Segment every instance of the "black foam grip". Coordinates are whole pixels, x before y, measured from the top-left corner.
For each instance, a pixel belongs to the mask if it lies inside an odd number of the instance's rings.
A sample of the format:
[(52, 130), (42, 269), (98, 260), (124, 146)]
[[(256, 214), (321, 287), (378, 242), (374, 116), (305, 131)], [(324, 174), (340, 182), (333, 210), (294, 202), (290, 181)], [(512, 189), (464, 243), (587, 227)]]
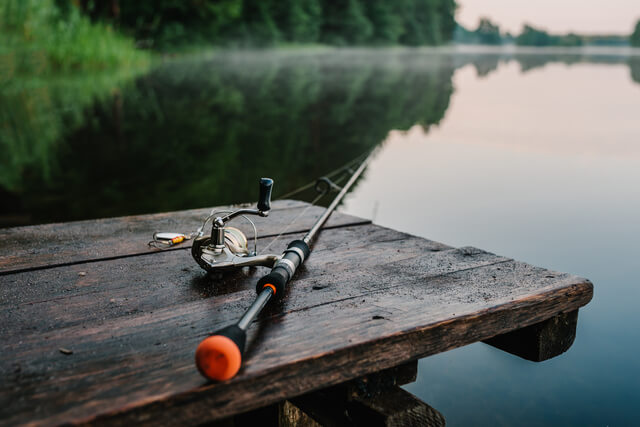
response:
[(296, 247), (303, 251), (305, 260), (307, 259), (310, 254), (310, 249), (307, 243), (306, 243), (302, 240), (295, 240), (291, 242), (290, 242), (287, 248)]
[(221, 335), (226, 337), (232, 340), (236, 344), (240, 351), (241, 355), (244, 355), (244, 351), (246, 340), (246, 332), (236, 325), (234, 324), (217, 331), (212, 335)]
[(274, 181), (269, 178), (261, 178), (259, 184), (259, 198), (257, 208), (261, 211), (269, 211), (271, 208), (271, 195)]
[(270, 284), (276, 288), (275, 297), (280, 299), (284, 294), (286, 285), (290, 278), (287, 270), (281, 267), (276, 267), (268, 274), (262, 277), (258, 282), (256, 288), (257, 293), (260, 293), (265, 287), (265, 285)]

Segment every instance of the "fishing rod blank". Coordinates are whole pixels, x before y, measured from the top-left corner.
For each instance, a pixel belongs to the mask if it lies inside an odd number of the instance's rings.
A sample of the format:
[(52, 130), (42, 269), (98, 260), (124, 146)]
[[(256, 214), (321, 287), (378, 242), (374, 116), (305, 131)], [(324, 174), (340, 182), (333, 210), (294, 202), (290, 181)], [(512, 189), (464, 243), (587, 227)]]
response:
[(286, 286), (302, 263), (307, 259), (311, 251), (309, 246), (331, 214), (351, 187), (362, 173), (372, 157), (372, 152), (360, 165), (324, 212), (302, 239), (292, 241), (272, 268), (271, 272), (260, 279), (257, 284), (256, 289), (258, 295), (249, 308), (237, 322), (218, 331), (201, 342), (198, 346), (196, 352), (196, 365), (201, 374), (211, 380), (223, 381), (233, 378), (240, 369), (246, 342), (246, 332), (249, 326), (257, 316), (273, 297), (280, 298), (284, 296)]

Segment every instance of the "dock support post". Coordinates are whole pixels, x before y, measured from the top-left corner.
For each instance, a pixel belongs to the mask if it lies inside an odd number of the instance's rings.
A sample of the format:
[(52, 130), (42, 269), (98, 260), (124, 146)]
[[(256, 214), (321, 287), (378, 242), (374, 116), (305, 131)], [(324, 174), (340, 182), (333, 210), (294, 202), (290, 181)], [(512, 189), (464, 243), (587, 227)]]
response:
[(409, 363), (366, 376), (340, 385), (291, 399), (281, 406), (280, 427), (305, 426), (343, 426), (356, 425), (379, 426), (445, 426), (445, 420), (442, 414), (410, 393), (398, 386), (415, 381), (417, 373), (417, 360)]
[(551, 318), (536, 324), (488, 339), (483, 342), (507, 352), (528, 360), (538, 362), (547, 360), (566, 352), (571, 346), (575, 338), (578, 315), (577, 309), (567, 313), (561, 313)]

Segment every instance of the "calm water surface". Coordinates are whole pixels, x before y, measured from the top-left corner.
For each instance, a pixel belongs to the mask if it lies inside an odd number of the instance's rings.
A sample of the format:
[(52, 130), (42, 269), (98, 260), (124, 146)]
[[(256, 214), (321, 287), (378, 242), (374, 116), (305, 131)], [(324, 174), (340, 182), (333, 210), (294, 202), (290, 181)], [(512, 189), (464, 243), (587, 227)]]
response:
[(594, 300), (580, 312), (576, 342), (566, 354), (542, 363), (528, 362), (480, 343), (420, 360), (418, 381), (406, 388), (442, 411), (450, 425), (638, 425), (636, 409), (640, 403), (639, 315), (640, 289), (636, 275), (640, 262), (640, 84), (631, 80), (627, 65), (553, 63), (522, 74), (520, 64), (512, 61), (481, 78), (472, 64), (456, 70), (453, 77), (454, 93), (444, 119), (427, 133), (417, 126), (406, 132), (391, 132), (365, 178), (345, 204), (345, 212), (374, 218), (376, 223), (458, 246), (472, 245), (521, 260), (590, 278), (595, 284)]
[(440, 51), (395, 49), (384, 51), (351, 50), (345, 51), (228, 53), (213, 57), (168, 62), (140, 75), (40, 79), (28, 78), (0, 80), (0, 197), (0, 225), (7, 226), (180, 209), (254, 200), (256, 177), (266, 175), (276, 178), (275, 196), (285, 193), (377, 146), (377, 156), (341, 208), (345, 212), (374, 219), (376, 223), (457, 246), (472, 245), (524, 261), (589, 278), (596, 284), (593, 302), (581, 310), (576, 341), (566, 354), (542, 363), (528, 362), (480, 343), (421, 360), (418, 381), (406, 387), (442, 412), (450, 425), (636, 425), (640, 399), (640, 341), (636, 271), (640, 261), (640, 58), (608, 52), (548, 54), (522, 53), (444, 53)]

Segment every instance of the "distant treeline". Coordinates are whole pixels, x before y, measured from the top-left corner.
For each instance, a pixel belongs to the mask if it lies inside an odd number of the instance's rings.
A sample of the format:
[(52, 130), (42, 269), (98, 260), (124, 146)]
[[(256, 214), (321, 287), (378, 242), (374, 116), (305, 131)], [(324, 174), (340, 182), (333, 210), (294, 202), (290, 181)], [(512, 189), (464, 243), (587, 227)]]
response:
[(456, 27), (454, 34), (454, 41), (458, 43), (471, 44), (486, 44), (490, 45), (513, 44), (524, 46), (537, 46), (541, 47), (548, 46), (571, 47), (587, 45), (610, 46), (626, 46), (630, 44), (634, 46), (640, 46), (640, 20), (636, 26), (634, 33), (630, 36), (622, 35), (582, 35), (571, 33), (561, 35), (549, 33), (545, 30), (526, 24), (519, 35), (515, 36), (507, 32), (501, 32), (499, 26), (486, 18), (482, 18), (475, 30), (470, 30), (460, 25)]
[(636, 24), (634, 31), (631, 36), (630, 39), (630, 44), (635, 47), (640, 47), (640, 19)]
[(120, 30), (130, 33), (141, 43), (153, 47), (176, 46), (196, 43), (238, 45), (272, 45), (278, 43), (321, 43), (334, 45), (375, 44), (437, 45), (451, 40), (455, 26), (454, 15), (456, 5), (454, 0), (201, 0), (145, 0), (131, 1), (107, 0), (56, 0), (61, 4), (79, 4), (82, 10), (93, 19), (113, 22)]

